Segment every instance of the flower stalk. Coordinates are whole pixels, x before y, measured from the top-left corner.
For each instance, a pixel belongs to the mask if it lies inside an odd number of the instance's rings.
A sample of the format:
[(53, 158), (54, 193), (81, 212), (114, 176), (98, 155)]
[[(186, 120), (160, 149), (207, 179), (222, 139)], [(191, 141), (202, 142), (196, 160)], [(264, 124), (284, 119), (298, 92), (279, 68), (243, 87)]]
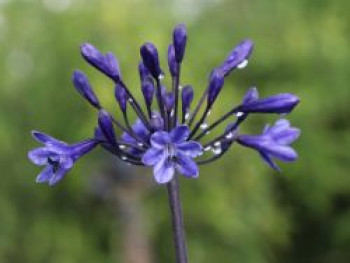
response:
[(187, 249), (186, 242), (184, 226), (182, 208), (180, 197), (180, 191), (179, 182), (177, 174), (175, 174), (172, 180), (167, 184), (168, 196), (169, 205), (171, 213), (172, 225), (173, 233), (173, 237), (175, 249), (176, 263), (187, 263), (188, 261)]

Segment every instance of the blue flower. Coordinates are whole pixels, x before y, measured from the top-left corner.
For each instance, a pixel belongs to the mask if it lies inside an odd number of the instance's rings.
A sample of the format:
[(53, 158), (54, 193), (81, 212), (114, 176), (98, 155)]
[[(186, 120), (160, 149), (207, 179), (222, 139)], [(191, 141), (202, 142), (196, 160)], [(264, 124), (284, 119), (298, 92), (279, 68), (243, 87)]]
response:
[(163, 131), (156, 132), (150, 137), (151, 146), (144, 154), (142, 158), (143, 163), (148, 166), (154, 166), (154, 178), (160, 184), (169, 182), (172, 178), (176, 169), (181, 174), (187, 177), (194, 178), (198, 177), (199, 171), (195, 161), (192, 159), (202, 154), (202, 147), (200, 143), (193, 141), (187, 141), (190, 131), (186, 125), (180, 125), (169, 132)]
[(252, 148), (258, 151), (263, 159), (265, 161), (274, 169), (280, 171), (280, 169), (275, 163), (272, 158), (276, 158), (282, 161), (287, 162), (295, 161), (298, 156), (296, 152), (288, 145), (295, 141), (300, 135), (300, 130), (296, 128), (290, 126), (289, 120), (284, 119), (280, 119), (272, 126), (266, 125), (262, 135), (238, 135), (237, 142), (242, 145)]
[(36, 181), (39, 183), (48, 183), (49, 185), (53, 185), (63, 179), (66, 174), (72, 167), (75, 162), (81, 157), (92, 150), (97, 144), (97, 141), (94, 139), (90, 139), (74, 144), (70, 145), (45, 134), (33, 130), (32, 134), (35, 139), (41, 143), (45, 145), (43, 146), (29, 151), (28, 156), (31, 161), (35, 164), (41, 166), (45, 166), (41, 173), (37, 176)]
[[(52, 185), (60, 181), (71, 168), (76, 160), (98, 145), (129, 164), (144, 166), (153, 166), (154, 181), (162, 184), (170, 181), (176, 171), (188, 178), (197, 178), (199, 174), (198, 165), (207, 164), (220, 159), (234, 143), (257, 150), (265, 161), (274, 169), (279, 170), (278, 166), (274, 163), (273, 158), (289, 162), (297, 158), (296, 152), (289, 146), (300, 134), (299, 130), (291, 127), (288, 121), (279, 119), (273, 127), (267, 127), (262, 135), (245, 135), (239, 133), (239, 129), (246, 119), (256, 114), (290, 114), (300, 101), (296, 95), (289, 93), (282, 93), (260, 99), (257, 88), (249, 88), (239, 105), (232, 105), (229, 110), (220, 117), (209, 122), (209, 116), (224, 89), (225, 80), (232, 72), (246, 68), (253, 50), (253, 42), (248, 39), (242, 41), (230, 51), (226, 59), (211, 71), (207, 86), (202, 92), (197, 104), (193, 105), (196, 89), (181, 79), (181, 68), (187, 44), (187, 31), (185, 25), (179, 23), (173, 31), (172, 39), (168, 49), (168, 65), (172, 82), (171, 88), (167, 88), (163, 82), (164, 74), (161, 67), (156, 46), (148, 41), (140, 47), (141, 58), (138, 67), (140, 78), (140, 87), (144, 100), (140, 102), (136, 100), (132, 90), (123, 81), (117, 58), (111, 52), (103, 53), (91, 44), (87, 43), (82, 44), (80, 49), (83, 57), (88, 63), (112, 80), (115, 97), (122, 115), (122, 120), (117, 119), (103, 108), (85, 74), (78, 70), (74, 71), (72, 80), (75, 88), (98, 112), (94, 138), (76, 144), (70, 145), (43, 134), (35, 132), (33, 136), (45, 146), (31, 151), (28, 156), (35, 164), (47, 166), (37, 178), (37, 182), (48, 182)], [(224, 129), (218, 131), (216, 136), (211, 136), (211, 132), (224, 124)], [(144, 102), (146, 111), (142, 110)], [(130, 116), (137, 116), (133, 120)]]

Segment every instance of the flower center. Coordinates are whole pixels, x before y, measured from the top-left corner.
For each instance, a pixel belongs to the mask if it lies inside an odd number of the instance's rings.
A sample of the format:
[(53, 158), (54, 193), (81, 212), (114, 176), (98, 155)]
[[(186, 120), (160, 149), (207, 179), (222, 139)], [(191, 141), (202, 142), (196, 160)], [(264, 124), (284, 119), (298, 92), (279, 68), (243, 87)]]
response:
[(174, 144), (170, 143), (168, 145), (167, 143), (166, 149), (166, 153), (170, 159), (174, 159), (172, 158), (176, 157), (176, 149)]

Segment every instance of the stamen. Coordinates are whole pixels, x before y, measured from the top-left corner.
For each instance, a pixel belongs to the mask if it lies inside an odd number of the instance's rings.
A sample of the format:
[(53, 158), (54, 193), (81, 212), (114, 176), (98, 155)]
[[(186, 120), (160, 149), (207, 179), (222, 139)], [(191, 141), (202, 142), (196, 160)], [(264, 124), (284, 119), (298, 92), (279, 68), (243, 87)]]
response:
[(239, 64), (237, 66), (238, 69), (244, 69), (248, 64), (248, 60), (246, 60), (248, 59), (244, 60)]

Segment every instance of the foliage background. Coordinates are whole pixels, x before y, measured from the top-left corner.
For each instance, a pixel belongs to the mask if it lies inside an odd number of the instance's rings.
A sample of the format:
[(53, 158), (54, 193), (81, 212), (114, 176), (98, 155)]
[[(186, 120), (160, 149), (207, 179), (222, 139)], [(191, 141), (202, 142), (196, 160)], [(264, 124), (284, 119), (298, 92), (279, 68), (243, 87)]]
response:
[[(234, 45), (243, 38), (252, 38), (256, 46), (248, 67), (229, 78), (212, 118), (238, 101), (249, 85), (257, 85), (262, 95), (293, 91), (301, 97), (302, 102), (289, 118), (294, 125), (302, 128), (302, 136), (295, 146), (301, 157), (295, 164), (282, 164), (283, 174), (277, 174), (263, 164), (255, 152), (235, 147), (221, 160), (201, 170), (200, 180), (181, 180), (190, 262), (291, 262), (344, 263), (350, 261), (350, 145), (349, 106), (350, 60), (349, 41), (350, 31), (349, 0), (283, 0), (256, 0), (244, 1), (214, 0), (147, 1), (41, 0), (0, 0), (0, 166), (0, 262), (63, 262), (131, 262), (125, 255), (127, 249), (133, 249), (133, 236), (139, 235), (149, 245), (140, 251), (134, 262), (146, 262), (146, 256), (152, 259), (148, 262), (173, 262), (173, 250), (165, 189), (152, 183), (150, 171), (146, 169), (131, 170), (99, 149), (83, 158), (61, 184), (54, 188), (35, 184), (34, 179), (39, 169), (28, 162), (26, 152), (37, 145), (30, 137), (30, 130), (39, 129), (69, 142), (73, 142), (90, 136), (96, 123), (96, 113), (73, 90), (70, 80), (73, 69), (78, 68), (85, 70), (102, 101), (113, 111), (117, 112), (110, 83), (100, 74), (87, 66), (80, 57), (78, 47), (83, 41), (89, 41), (104, 51), (111, 50), (119, 57), (125, 79), (140, 99), (138, 78), (136, 69), (139, 58), (139, 46), (145, 41), (153, 41), (159, 48), (164, 69), (166, 65), (165, 55), (172, 28), (179, 21), (188, 25), (189, 37), (183, 76), (184, 82), (193, 84), (198, 94), (206, 85), (207, 76), (212, 68), (220, 63)], [(277, 117), (266, 118), (257, 116), (244, 125), (246, 132), (258, 133), (265, 122), (273, 122)], [(139, 231), (131, 232), (136, 225)]]

